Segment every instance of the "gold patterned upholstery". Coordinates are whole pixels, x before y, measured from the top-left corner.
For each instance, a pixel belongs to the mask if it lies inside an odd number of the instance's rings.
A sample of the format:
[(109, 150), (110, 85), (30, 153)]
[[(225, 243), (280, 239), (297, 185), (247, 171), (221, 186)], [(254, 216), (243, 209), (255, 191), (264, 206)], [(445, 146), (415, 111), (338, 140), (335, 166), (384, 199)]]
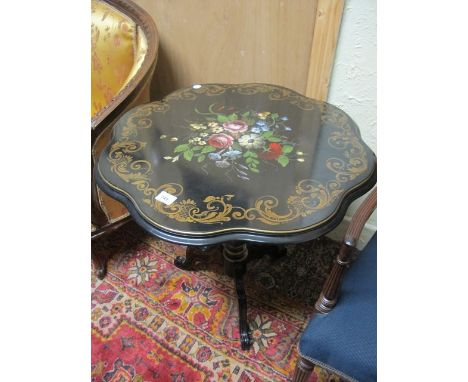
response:
[[(149, 101), (149, 85), (156, 61), (158, 45), (157, 33), (154, 24), (149, 15), (129, 0), (92, 0), (91, 5), (91, 106), (92, 128), (92, 155), (94, 161), (107, 143), (111, 134), (113, 124), (118, 117), (131, 107)], [(92, 221), (95, 225), (102, 226), (105, 219), (107, 223), (115, 222), (128, 215), (128, 211), (122, 204), (102, 193), (99, 189), (95, 189), (93, 211), (100, 210), (99, 214), (93, 213), (93, 218), (101, 214), (100, 222)]]
[(109, 104), (112, 100), (129, 81), (139, 69), (147, 51), (147, 41), (140, 27), (129, 17), (103, 1), (93, 0), (92, 5), (91, 44), (91, 101), (91, 115), (95, 116), (105, 105)]

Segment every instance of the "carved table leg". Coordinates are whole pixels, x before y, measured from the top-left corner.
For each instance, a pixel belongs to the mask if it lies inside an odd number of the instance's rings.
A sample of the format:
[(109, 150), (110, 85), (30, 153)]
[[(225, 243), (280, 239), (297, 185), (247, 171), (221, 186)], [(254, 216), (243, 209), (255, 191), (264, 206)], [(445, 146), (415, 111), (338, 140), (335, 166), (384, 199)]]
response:
[(174, 261), (174, 265), (179, 268), (185, 270), (193, 270), (193, 267), (197, 261), (203, 259), (207, 257), (207, 252), (213, 247), (209, 246), (196, 247), (190, 246), (187, 248), (185, 257), (183, 256), (177, 256)]
[(314, 364), (309, 361), (303, 357), (299, 356), (296, 366), (293, 379), (292, 382), (307, 382), (309, 379), (312, 372), (314, 368)]
[(235, 242), (231, 242), (223, 245), (224, 266), (226, 274), (235, 278), (236, 291), (238, 296), (239, 322), (239, 329), (241, 345), (241, 350), (248, 350), (251, 344), (250, 333), (247, 318), (247, 301), (244, 287), (243, 278), (246, 271), (246, 262), (248, 255), (247, 247), (245, 243)]

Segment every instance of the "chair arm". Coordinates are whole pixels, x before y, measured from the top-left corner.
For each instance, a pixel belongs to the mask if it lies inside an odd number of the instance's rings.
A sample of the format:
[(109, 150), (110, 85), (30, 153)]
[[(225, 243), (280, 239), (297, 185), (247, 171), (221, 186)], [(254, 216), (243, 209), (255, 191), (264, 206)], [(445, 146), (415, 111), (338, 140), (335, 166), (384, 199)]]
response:
[(342, 243), (338, 254), (334, 262), (331, 270), (324, 285), (321, 293), (315, 305), (315, 309), (321, 313), (328, 313), (336, 304), (345, 270), (349, 265), (351, 256), (356, 250), (356, 244), (366, 222), (376, 207), (377, 203), (377, 187), (375, 187), (365, 200), (359, 207), (353, 216)]
[(360, 206), (358, 208), (352, 218), (344, 238), (343, 243), (347, 244), (348, 246), (355, 247), (365, 224), (376, 207), (377, 205), (377, 187), (375, 187)]

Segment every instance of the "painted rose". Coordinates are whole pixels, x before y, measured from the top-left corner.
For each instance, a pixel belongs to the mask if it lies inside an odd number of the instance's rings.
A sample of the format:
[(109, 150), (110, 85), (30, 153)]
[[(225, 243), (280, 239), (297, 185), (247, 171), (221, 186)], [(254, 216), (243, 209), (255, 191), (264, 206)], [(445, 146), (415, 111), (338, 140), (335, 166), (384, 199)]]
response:
[(223, 125), (224, 129), (233, 133), (240, 133), (244, 132), (248, 129), (248, 125), (244, 122), (240, 120), (234, 120), (236, 121), (231, 121), (223, 123)]
[(282, 148), (281, 144), (277, 143), (270, 143), (269, 146), (268, 151), (263, 152), (259, 153), (259, 157), (265, 160), (274, 160), (278, 158), (281, 154), (282, 152)]
[(233, 141), (234, 140), (232, 136), (222, 133), (218, 133), (220, 134), (212, 134), (208, 139), (208, 144), (216, 148), (226, 148), (232, 145)]

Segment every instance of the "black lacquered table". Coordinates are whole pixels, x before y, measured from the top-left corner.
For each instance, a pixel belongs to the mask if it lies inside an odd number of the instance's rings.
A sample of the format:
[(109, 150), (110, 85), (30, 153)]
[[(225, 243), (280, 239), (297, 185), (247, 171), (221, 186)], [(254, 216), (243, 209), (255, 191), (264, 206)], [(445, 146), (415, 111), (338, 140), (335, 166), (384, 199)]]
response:
[[(246, 299), (243, 284), (250, 243), (278, 245), (308, 241), (327, 233), (340, 223), (350, 203), (373, 187), (376, 182), (376, 156), (363, 141), (357, 126), (347, 114), (330, 104), (314, 100), (282, 87), (264, 84), (203, 84), (176, 91), (161, 101), (139, 106), (126, 113), (115, 125), (112, 139), (100, 157), (96, 169), (96, 179), (100, 188), (126, 205), (135, 221), (153, 235), (172, 242), (202, 248), (221, 244), (227, 274), (234, 277), (239, 300), (239, 325), (242, 350), (250, 346)], [(177, 258), (176, 265), (188, 269), (193, 262), (196, 252), (188, 249), (186, 258)]]

